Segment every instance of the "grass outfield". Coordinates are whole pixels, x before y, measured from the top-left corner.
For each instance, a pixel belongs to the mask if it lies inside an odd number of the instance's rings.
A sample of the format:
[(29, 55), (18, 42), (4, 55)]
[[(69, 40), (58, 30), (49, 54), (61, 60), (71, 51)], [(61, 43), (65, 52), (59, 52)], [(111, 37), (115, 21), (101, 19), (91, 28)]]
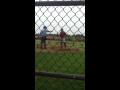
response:
[[(83, 51), (74, 53), (72, 52), (63, 53), (57, 52), (58, 53), (52, 52), (40, 52), (36, 51), (35, 54), (35, 70), (45, 71), (54, 72), (64, 73), (73, 74), (79, 74), (84, 75), (85, 73), (84, 68), (85, 70), (85, 52)], [(84, 89), (85, 85), (85, 82), (84, 82), (80, 80), (61, 79), (57, 78), (53, 78), (37, 76), (35, 78), (35, 90), (84, 90), (85, 88)]]
[(44, 77), (38, 76), (40, 77), (36, 76), (35, 79), (35, 90), (85, 90), (85, 82), (80, 80), (72, 80), (68, 79), (54, 78)]
[(72, 53), (73, 52), (68, 52), (64, 53), (60, 52), (54, 53), (56, 52), (48, 52), (50, 53), (44, 52), (37, 52), (36, 50), (35, 57), (35, 70), (45, 71), (54, 72), (70, 73), (71, 74), (86, 74), (84, 73), (85, 65), (85, 53), (84, 51), (80, 52)]
[[(85, 43), (83, 42), (75, 42), (75, 43), (68, 41), (66, 44), (66, 45), (71, 47), (72, 46), (76, 47), (80, 47), (84, 48), (85, 47)], [(46, 39), (46, 44), (49, 45), (60, 45), (59, 41), (47, 40)], [(36, 44), (40, 44), (40, 40), (36, 40), (35, 43)]]

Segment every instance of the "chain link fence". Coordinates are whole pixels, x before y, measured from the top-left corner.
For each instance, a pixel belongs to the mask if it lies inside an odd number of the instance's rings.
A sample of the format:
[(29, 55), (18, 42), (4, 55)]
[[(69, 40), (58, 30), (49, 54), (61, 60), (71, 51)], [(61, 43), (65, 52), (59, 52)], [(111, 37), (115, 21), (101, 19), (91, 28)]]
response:
[[(41, 4), (35, 6), (35, 90), (85, 90), (85, 6), (82, 2), (82, 5), (74, 5), (74, 3), (72, 1), (68, 3), (65, 5), (58, 3), (58, 1), (52, 3), (52, 5), (48, 4), (51, 2), (46, 1), (48, 2), (44, 2), (41, 6)], [(54, 32), (48, 32), (46, 38), (47, 38), (46, 43), (46, 49), (40, 47), (41, 44), (40, 33), (43, 28), (43, 26), (46, 26), (48, 30), (52, 31)], [(66, 34), (65, 39), (66, 48), (63, 42), (62, 46), (63, 45), (61, 49), (61, 43), (60, 32), (61, 28), (63, 29)], [(66, 1), (62, 1), (60, 2), (64, 2)]]

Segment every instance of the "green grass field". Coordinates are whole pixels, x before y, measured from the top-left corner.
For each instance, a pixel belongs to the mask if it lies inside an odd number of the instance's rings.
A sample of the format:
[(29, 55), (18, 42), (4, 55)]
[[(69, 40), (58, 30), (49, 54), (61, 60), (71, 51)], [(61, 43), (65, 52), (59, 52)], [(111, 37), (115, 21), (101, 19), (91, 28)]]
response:
[[(35, 70), (40, 71), (56, 72), (61, 73), (73, 74), (77, 74), (84, 75), (85, 73), (85, 50), (78, 52), (64, 52), (66, 53), (62, 52), (45, 52), (35, 51)], [(53, 78), (37, 76), (35, 78), (35, 90), (84, 90), (85, 88), (85, 82), (80, 80), (60, 79), (62, 78)], [(84, 43), (77, 42), (75, 45), (75, 47), (79, 47), (77, 46), (81, 45), (81, 47), (85, 45)], [(56, 41), (48, 41), (46, 42), (52, 44), (50, 45), (55, 45), (56, 43)], [(40, 44), (40, 41), (38, 40), (37, 39), (36, 44)], [(67, 45), (72, 46), (72, 43), (68, 43)]]
[(36, 51), (35, 58), (35, 70), (45, 71), (54, 72), (68, 73), (73, 74), (84, 74), (84, 70), (85, 64), (84, 65), (85, 60), (84, 60), (85, 58), (84, 51), (80, 52), (73, 53), (71, 52), (62, 53), (60, 52), (54, 53), (56, 52), (49, 52), (51, 53), (43, 52), (41, 53)]
[(54, 78), (44, 77), (38, 76), (40, 77), (36, 76), (35, 79), (35, 90), (85, 90), (85, 81), (77, 80), (64, 79), (58, 78)]

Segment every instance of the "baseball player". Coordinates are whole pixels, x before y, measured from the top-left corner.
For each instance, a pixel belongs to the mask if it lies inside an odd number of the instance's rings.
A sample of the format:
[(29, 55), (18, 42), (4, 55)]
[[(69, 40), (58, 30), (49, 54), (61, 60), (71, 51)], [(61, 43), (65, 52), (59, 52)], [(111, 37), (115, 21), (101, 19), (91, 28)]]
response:
[(47, 32), (51, 32), (53, 31), (48, 31), (47, 27), (45, 26), (44, 26), (42, 31), (41, 29), (40, 36), (41, 42), (40, 47), (42, 49), (43, 42), (44, 44), (44, 49), (46, 49), (46, 34)]
[(62, 49), (62, 43), (64, 43), (64, 47), (66, 48), (66, 44), (65, 39), (66, 34), (62, 28), (61, 27), (60, 35), (59, 33), (60, 39), (60, 45)]

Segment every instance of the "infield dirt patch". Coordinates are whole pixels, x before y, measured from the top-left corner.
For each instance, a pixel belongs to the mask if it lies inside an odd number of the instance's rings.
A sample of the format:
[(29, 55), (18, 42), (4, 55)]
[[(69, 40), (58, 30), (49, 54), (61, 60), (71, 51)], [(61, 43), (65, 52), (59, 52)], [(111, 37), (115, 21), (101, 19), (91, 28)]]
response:
[(35, 45), (35, 51), (39, 51), (50, 52), (65, 52), (69, 51), (70, 52), (74, 52), (83, 50), (83, 48), (70, 47), (66, 47), (65, 49), (64, 45), (61, 49), (60, 46), (56, 46), (58, 45), (54, 46), (50, 45), (46, 47), (46, 49), (43, 48), (42, 50), (40, 47), (40, 45)]

